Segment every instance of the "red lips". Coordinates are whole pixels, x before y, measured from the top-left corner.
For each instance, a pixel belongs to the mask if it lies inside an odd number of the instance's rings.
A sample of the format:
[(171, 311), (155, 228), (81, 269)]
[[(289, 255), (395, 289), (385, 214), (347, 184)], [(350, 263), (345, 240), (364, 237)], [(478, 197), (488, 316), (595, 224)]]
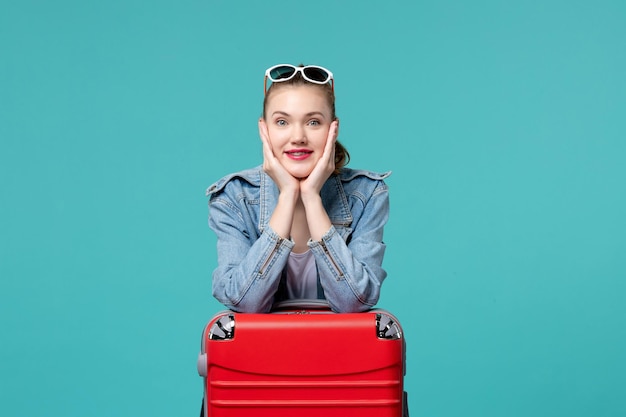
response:
[(307, 158), (314, 152), (308, 149), (290, 149), (292, 150), (285, 151), (285, 153), (290, 159), (297, 160), (302, 160)]

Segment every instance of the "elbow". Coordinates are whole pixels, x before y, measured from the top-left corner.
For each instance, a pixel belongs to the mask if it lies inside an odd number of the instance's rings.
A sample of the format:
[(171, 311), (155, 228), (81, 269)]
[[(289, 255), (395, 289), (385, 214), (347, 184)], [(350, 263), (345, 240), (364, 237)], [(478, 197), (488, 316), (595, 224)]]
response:
[(258, 302), (247, 302), (242, 300), (242, 301), (235, 305), (231, 305), (230, 308), (234, 311), (242, 313), (258, 313), (256, 314), (265, 313), (269, 313), (271, 308), (271, 304), (269, 304)]
[(357, 313), (366, 312), (370, 310), (375, 305), (371, 305), (360, 303), (354, 303), (348, 304), (344, 303), (341, 305), (336, 305), (329, 303), (331, 310), (336, 313)]
[(338, 300), (328, 300), (331, 310), (336, 313), (359, 313), (368, 311), (374, 307), (378, 300), (377, 296), (375, 300), (370, 300), (366, 303), (357, 297), (353, 296), (354, 297), (343, 297)]
[(240, 313), (266, 313), (270, 312), (271, 306), (271, 302), (266, 302), (259, 300), (252, 299), (251, 297), (230, 297), (225, 293), (214, 289), (213, 296), (228, 309)]
[(267, 303), (261, 302), (257, 300), (249, 300), (245, 297), (241, 299), (237, 300), (230, 299), (227, 297), (223, 297), (218, 294), (214, 292), (213, 296), (228, 309), (240, 313), (269, 313), (271, 308), (271, 303)]

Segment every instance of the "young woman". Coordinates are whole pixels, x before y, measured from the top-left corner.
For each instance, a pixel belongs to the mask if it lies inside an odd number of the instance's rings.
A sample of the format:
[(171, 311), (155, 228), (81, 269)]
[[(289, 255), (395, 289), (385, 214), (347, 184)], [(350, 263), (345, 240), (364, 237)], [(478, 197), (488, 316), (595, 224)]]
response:
[(209, 224), (217, 236), (218, 265), (213, 274), (213, 296), (230, 309), (242, 312), (269, 312), (275, 302), (287, 299), (325, 299), (335, 312), (356, 312), (368, 310), (378, 302), (381, 284), (387, 275), (382, 265), (385, 248), (383, 233), (389, 210), (388, 189), (384, 180), (390, 173), (379, 174), (344, 167), (349, 159), (348, 151), (337, 141), (339, 121), (335, 114), (334, 80), (331, 71), (319, 66), (295, 66), (283, 64), (269, 68), (265, 74), (265, 96), (262, 116), (258, 122), (264, 157), (263, 165), (226, 176), (208, 188), (209, 204)]

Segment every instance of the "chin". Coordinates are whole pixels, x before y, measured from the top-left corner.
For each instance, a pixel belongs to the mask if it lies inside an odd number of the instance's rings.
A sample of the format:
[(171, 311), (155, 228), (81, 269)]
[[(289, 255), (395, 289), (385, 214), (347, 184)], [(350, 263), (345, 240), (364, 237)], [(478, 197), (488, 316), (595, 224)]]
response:
[(301, 180), (307, 178), (310, 174), (312, 170), (308, 169), (292, 169), (288, 171), (292, 176)]

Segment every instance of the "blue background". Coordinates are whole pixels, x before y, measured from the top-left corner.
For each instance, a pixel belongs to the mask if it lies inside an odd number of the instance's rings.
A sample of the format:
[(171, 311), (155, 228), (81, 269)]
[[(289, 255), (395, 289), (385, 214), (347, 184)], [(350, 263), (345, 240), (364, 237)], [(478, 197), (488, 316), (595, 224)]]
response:
[(331, 1), (279, 3), (244, 1), (2, 1), (0, 8), (0, 409), (5, 416), (188, 416), (199, 412), (201, 385), (195, 366), (202, 326), (221, 307), (210, 295), (210, 274), (215, 265), (215, 239), (206, 223), (205, 188), (224, 174), (262, 162), (256, 122), (261, 110), (263, 70), (279, 62), (325, 65), (335, 73), (342, 140), (352, 154), (351, 167), (394, 171), (389, 180), (392, 211), (385, 238), (388, 245), (385, 266), (389, 273), (379, 305), (399, 315), (408, 341), (407, 385), (412, 416), (626, 416), (626, 285), (626, 168), (626, 3), (619, 1)]

